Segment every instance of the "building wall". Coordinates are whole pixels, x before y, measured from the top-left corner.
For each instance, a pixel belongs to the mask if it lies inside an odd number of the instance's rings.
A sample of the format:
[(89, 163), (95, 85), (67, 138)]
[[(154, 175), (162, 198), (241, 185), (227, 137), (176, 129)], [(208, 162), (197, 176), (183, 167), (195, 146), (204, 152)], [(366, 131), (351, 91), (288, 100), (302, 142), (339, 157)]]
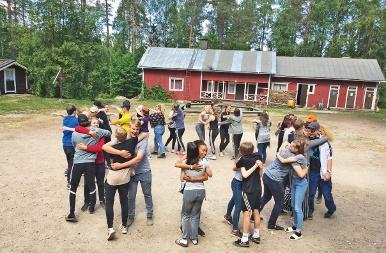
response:
[(298, 83), (315, 84), (314, 94), (309, 94), (308, 96), (307, 107), (316, 107), (319, 102), (323, 102), (325, 107), (327, 107), (328, 103), (330, 88), (331, 85), (335, 85), (340, 86), (338, 97), (337, 108), (345, 108), (347, 91), (349, 86), (353, 86), (357, 87), (357, 92), (356, 96), (355, 109), (363, 109), (363, 104), (365, 92), (366, 87), (375, 87), (376, 83), (361, 82), (355, 81), (345, 81), (329, 80), (307, 79), (293, 78), (273, 77), (271, 82), (277, 82), (288, 83), (288, 91), (297, 91)]
[(4, 72), (2, 69), (0, 72), (0, 93), (3, 94), (5, 93), (4, 82)]
[[(16, 93), (22, 94), (27, 92), (26, 85), (26, 70), (18, 66), (14, 66), (16, 65), (9, 67), (15, 69), (16, 87)], [(1, 94), (5, 94), (4, 74), (4, 70), (3, 70), (1, 71), (0, 72), (0, 88)], [(8, 93), (6, 94), (10, 94), (12, 93)]]

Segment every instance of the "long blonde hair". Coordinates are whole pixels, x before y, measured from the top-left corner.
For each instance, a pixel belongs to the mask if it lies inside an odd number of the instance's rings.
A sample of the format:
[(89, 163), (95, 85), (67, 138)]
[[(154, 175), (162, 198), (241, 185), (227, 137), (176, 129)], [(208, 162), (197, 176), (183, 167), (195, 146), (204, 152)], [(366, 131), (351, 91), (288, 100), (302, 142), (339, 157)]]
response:
[(161, 104), (157, 104), (156, 106), (156, 110), (157, 108), (160, 112), (161, 113), (164, 115), (165, 115), (165, 106), (164, 105), (160, 103)]
[(325, 136), (326, 136), (329, 142), (332, 142), (334, 139), (333, 135), (331, 134), (325, 126), (321, 126), (320, 129), (320, 133)]

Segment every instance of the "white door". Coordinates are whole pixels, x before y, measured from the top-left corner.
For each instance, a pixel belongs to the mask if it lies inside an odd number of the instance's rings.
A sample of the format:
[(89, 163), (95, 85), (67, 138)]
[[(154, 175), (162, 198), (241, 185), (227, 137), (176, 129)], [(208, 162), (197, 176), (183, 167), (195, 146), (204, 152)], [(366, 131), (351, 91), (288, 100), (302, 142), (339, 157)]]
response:
[(11, 68), (9, 68), (4, 70), (4, 83), (5, 93), (16, 93), (16, 82), (15, 73), (15, 69)]

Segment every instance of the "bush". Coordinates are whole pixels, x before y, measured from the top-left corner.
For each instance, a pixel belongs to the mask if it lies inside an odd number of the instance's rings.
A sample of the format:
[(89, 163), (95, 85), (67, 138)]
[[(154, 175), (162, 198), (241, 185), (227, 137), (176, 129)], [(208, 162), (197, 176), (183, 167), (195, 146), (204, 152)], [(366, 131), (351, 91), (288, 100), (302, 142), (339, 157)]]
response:
[(146, 99), (153, 100), (161, 101), (165, 102), (169, 100), (171, 96), (170, 95), (161, 85), (157, 85), (152, 87), (148, 87), (145, 85), (142, 99)]
[(386, 85), (384, 84), (379, 86), (379, 97), (378, 106), (381, 108), (386, 108)]

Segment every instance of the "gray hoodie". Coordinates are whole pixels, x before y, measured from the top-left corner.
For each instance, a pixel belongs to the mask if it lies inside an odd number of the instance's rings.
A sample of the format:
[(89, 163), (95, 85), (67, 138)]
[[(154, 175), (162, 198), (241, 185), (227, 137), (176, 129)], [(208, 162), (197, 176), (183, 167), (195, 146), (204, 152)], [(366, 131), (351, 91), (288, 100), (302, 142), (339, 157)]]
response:
[(219, 125), (228, 124), (230, 124), (229, 133), (232, 134), (242, 134), (243, 132), (242, 119), (242, 115), (238, 116), (231, 115), (228, 119), (224, 121), (219, 123)]
[(72, 135), (72, 145), (73, 145), (75, 149), (74, 160), (73, 159), (74, 164), (87, 163), (91, 162), (95, 162), (96, 157), (98, 153), (92, 153), (85, 151), (77, 149), (77, 144), (82, 143), (86, 145), (96, 145), (99, 141), (100, 138), (105, 137), (107, 137), (111, 135), (110, 131), (98, 128), (90, 128), (90, 130), (94, 130), (97, 132), (98, 138), (98, 139), (94, 139), (92, 136), (75, 132)]

